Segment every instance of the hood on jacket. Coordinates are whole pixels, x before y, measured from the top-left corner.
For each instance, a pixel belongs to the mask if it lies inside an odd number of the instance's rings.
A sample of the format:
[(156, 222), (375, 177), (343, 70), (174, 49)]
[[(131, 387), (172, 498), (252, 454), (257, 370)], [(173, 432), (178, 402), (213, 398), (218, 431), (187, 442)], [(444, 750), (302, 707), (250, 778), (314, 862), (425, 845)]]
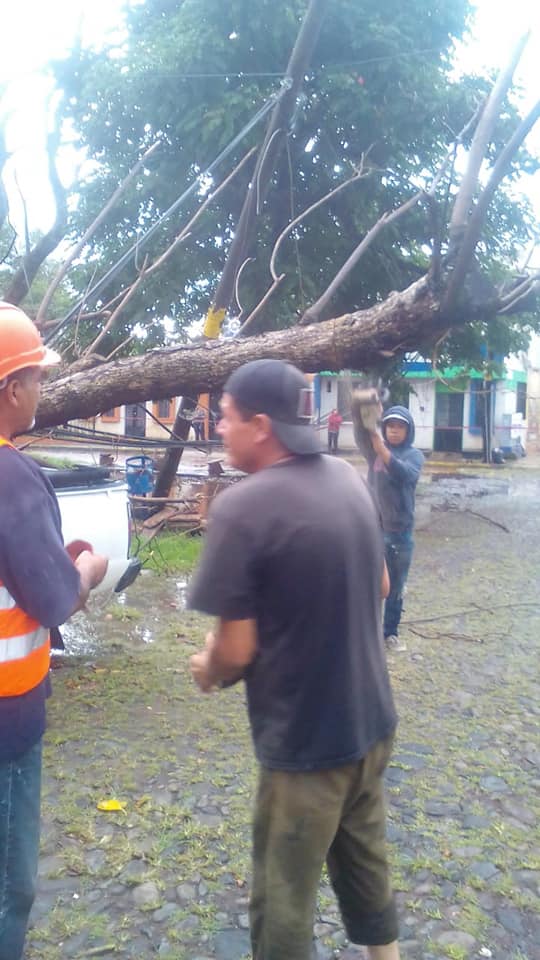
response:
[(382, 421), (382, 433), (386, 442), (386, 435), (385, 422), (390, 419), (394, 418), (405, 421), (407, 425), (407, 434), (404, 443), (399, 446), (403, 447), (412, 446), (415, 438), (415, 426), (414, 421), (409, 411), (406, 407), (399, 405), (395, 405), (384, 411)]

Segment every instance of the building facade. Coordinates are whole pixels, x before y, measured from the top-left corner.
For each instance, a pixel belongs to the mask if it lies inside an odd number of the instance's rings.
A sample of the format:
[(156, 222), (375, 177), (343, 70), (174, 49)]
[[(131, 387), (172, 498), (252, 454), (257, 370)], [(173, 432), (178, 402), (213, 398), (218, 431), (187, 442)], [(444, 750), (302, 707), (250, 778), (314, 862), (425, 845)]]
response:
[[(527, 372), (520, 360), (506, 360), (504, 376), (485, 380), (482, 373), (458, 367), (437, 371), (426, 361), (404, 361), (403, 372), (407, 386), (403, 402), (410, 410), (416, 425), (416, 445), (426, 452), (453, 453), (476, 457), (484, 456), (487, 435), (489, 449), (501, 448), (504, 453), (520, 455), (527, 447)], [(314, 404), (317, 423), (323, 430), (332, 409), (338, 409), (344, 420), (340, 439), (343, 447), (355, 447), (350, 416), (350, 395), (356, 386), (365, 386), (365, 376), (359, 373), (326, 371), (314, 377)]]

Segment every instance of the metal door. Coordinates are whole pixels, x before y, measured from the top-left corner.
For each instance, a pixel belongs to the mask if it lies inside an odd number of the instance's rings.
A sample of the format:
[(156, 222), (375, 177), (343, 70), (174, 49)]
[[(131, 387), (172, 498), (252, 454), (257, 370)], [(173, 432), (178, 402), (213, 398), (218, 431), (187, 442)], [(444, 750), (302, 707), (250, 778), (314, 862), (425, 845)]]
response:
[(435, 417), (434, 450), (441, 452), (462, 452), (463, 440), (463, 424), (464, 394), (460, 392), (437, 392), (435, 402)]

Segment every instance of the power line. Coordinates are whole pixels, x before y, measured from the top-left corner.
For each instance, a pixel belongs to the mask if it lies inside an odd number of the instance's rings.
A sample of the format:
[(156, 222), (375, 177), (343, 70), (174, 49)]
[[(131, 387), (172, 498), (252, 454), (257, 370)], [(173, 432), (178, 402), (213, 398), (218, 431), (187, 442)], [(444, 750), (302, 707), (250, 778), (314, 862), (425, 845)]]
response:
[[(234, 71), (206, 73), (201, 72), (193, 73), (163, 72), (148, 70), (142, 74), (143, 79), (150, 77), (158, 79), (183, 79), (187, 80), (198, 79), (247, 79), (282, 78), (286, 76), (285, 71), (265, 72)], [(426, 48), (389, 54), (357, 60), (325, 64), (321, 64), (317, 69), (311, 68), (310, 73), (338, 73), (354, 68), (374, 64), (419, 57), (434, 53), (439, 53), (438, 48)], [(127, 75), (123, 79), (134, 82), (142, 76), (131, 76)]]
[(66, 315), (51, 331), (45, 338), (45, 342), (49, 343), (56, 339), (61, 330), (79, 314), (84, 304), (93, 298), (97, 297), (104, 288), (139, 252), (156, 232), (165, 220), (178, 210), (183, 204), (199, 187), (202, 182), (211, 177), (215, 169), (236, 147), (247, 135), (255, 125), (259, 123), (289, 89), (291, 82), (283, 81), (279, 90), (272, 94), (263, 104), (251, 119), (220, 153), (210, 165), (201, 173), (148, 230), (145, 234), (134, 243), (131, 247), (109, 270), (70, 310)]

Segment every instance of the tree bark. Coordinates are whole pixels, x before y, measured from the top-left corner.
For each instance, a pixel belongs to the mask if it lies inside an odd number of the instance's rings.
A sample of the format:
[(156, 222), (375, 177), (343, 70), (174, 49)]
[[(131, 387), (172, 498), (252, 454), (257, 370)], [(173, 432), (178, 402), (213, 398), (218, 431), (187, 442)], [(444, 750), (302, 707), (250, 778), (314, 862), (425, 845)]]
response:
[(306, 372), (316, 372), (321, 370), (368, 369), (441, 336), (440, 302), (427, 279), (423, 277), (401, 293), (393, 293), (382, 303), (372, 308), (309, 326), (295, 327), (250, 338), (208, 342), (202, 345), (154, 350), (142, 356), (104, 363), (44, 385), (36, 420), (37, 427), (54, 426), (71, 420), (88, 418), (114, 406), (173, 396), (196, 396), (202, 392), (219, 389), (233, 370), (249, 360), (271, 357), (290, 361)]

